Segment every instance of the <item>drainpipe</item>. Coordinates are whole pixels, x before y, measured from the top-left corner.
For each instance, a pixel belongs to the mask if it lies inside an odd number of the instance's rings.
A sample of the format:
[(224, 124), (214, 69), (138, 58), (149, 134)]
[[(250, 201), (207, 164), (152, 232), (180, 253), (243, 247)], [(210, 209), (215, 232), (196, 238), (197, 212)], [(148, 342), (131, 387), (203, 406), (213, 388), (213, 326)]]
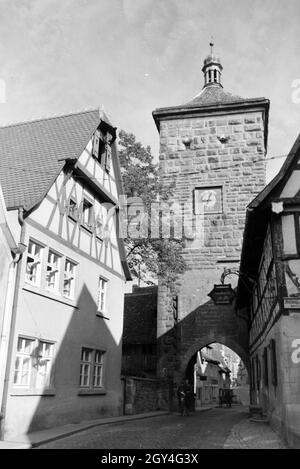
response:
[[(8, 280), (6, 288), (6, 292), (4, 302), (3, 318), (1, 331), (0, 342), (0, 402), (2, 402), (3, 387), (7, 353), (9, 330), (11, 321), (12, 305), (14, 282), (16, 269), (16, 265), (14, 260), (9, 263)], [(12, 254), (13, 250), (11, 249), (10, 253)], [(0, 417), (1, 420), (1, 414)]]
[(25, 210), (21, 206), (18, 211), (18, 220), (21, 227), (20, 242), (18, 246), (14, 251), (13, 268), (16, 266), (16, 275), (14, 292), (12, 309), (8, 343), (7, 350), (7, 355), (3, 388), (0, 416), (0, 440), (4, 440), (4, 427), (9, 386), (9, 380), (12, 361), (16, 321), (19, 292), (20, 287), (21, 263), (20, 261), (27, 246), (24, 244), (25, 234), (25, 227), (23, 215)]

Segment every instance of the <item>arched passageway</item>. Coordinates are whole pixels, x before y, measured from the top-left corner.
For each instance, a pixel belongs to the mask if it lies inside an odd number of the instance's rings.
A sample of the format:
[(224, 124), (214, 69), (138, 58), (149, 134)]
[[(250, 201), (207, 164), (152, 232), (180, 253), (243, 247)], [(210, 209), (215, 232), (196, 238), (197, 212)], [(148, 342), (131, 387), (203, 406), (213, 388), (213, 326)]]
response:
[(212, 342), (207, 344), (203, 347), (198, 349), (190, 358), (186, 366), (183, 378), (188, 380), (192, 387), (195, 400), (194, 404), (195, 408), (212, 404), (217, 405), (221, 402), (220, 398), (225, 389), (231, 389), (234, 403), (248, 405), (249, 403), (249, 382), (247, 369), (240, 355), (230, 348), (221, 343)]

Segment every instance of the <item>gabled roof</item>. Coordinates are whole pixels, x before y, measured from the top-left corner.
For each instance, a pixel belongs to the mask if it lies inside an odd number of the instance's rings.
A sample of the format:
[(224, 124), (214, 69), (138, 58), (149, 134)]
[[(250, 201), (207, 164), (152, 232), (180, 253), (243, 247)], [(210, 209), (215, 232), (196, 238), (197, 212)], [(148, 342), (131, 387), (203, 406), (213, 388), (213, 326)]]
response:
[[(15, 124), (0, 128), (0, 180), (7, 209), (15, 209), (22, 207), (28, 212), (36, 207), (43, 199), (60, 173), (67, 161), (72, 160), (76, 161), (81, 155), (99, 124), (109, 128), (114, 135), (116, 129), (111, 123), (103, 110), (94, 109), (71, 114), (64, 115)], [(120, 251), (121, 261), (126, 279), (131, 281), (131, 276), (128, 268), (123, 240), (118, 236), (118, 244)], [(113, 160), (119, 192), (122, 191), (121, 173), (116, 148), (113, 148), (113, 152), (116, 156)]]
[(91, 110), (77, 113), (20, 123), (0, 128), (0, 178), (7, 209), (13, 209), (22, 206), (27, 210), (31, 209), (41, 201), (62, 169), (67, 159), (78, 159), (100, 122), (99, 110)]
[(271, 202), (278, 197), (285, 184), (293, 170), (294, 166), (300, 159), (300, 133), (278, 174), (273, 179), (255, 198), (247, 207), (246, 217), (240, 267), (240, 271), (247, 275), (239, 279), (237, 291), (237, 297), (236, 306), (241, 309), (246, 303), (253, 284), (247, 277), (251, 277), (256, 278), (257, 273), (262, 253), (263, 245), (267, 229), (271, 214)]
[(156, 344), (157, 296), (157, 286), (148, 287), (137, 289), (132, 293), (126, 294), (125, 293), (124, 312), (123, 343), (126, 344)]
[(289, 176), (293, 168), (294, 161), (300, 160), (300, 133), (277, 175), (272, 179), (270, 183), (266, 186), (248, 206), (249, 209), (253, 209), (258, 207), (270, 197), (275, 191), (278, 187), (282, 185)]

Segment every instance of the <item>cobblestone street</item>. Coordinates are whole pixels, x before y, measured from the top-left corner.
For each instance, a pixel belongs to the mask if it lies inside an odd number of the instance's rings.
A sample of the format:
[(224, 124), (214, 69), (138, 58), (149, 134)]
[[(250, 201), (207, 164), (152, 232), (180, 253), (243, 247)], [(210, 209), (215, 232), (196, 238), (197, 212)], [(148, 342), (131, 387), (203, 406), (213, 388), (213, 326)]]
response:
[(38, 448), (49, 449), (155, 449), (190, 449), (194, 448), (201, 449), (244, 449), (267, 448), (278, 449), (285, 448), (284, 444), (267, 424), (250, 422), (248, 418), (247, 407), (237, 406), (230, 409), (224, 408), (216, 408), (202, 412), (197, 412), (187, 417), (182, 417), (178, 414), (173, 414), (133, 421), (102, 425), (80, 433), (43, 445)]

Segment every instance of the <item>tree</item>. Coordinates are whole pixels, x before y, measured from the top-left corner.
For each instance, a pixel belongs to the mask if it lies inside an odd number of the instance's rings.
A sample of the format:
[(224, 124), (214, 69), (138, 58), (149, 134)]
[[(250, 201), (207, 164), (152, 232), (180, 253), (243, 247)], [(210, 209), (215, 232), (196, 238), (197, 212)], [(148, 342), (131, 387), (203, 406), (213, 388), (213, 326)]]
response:
[[(125, 195), (129, 198), (142, 201), (146, 216), (142, 217), (127, 218), (128, 224), (139, 230), (140, 236), (136, 238), (129, 236), (125, 237), (125, 244), (127, 252), (127, 260), (131, 271), (133, 275), (146, 283), (151, 284), (158, 276), (168, 284), (175, 280), (179, 273), (183, 272), (185, 268), (185, 262), (182, 255), (183, 240), (174, 237), (164, 238), (161, 228), (161, 220), (164, 215), (160, 210), (154, 216), (153, 211), (153, 204), (168, 203), (172, 195), (173, 187), (162, 184), (159, 178), (159, 168), (155, 162), (149, 146), (145, 147), (139, 142), (133, 134), (120, 130), (119, 135), (119, 158)], [(159, 229), (157, 234), (154, 238), (150, 228), (150, 217), (156, 216)]]

